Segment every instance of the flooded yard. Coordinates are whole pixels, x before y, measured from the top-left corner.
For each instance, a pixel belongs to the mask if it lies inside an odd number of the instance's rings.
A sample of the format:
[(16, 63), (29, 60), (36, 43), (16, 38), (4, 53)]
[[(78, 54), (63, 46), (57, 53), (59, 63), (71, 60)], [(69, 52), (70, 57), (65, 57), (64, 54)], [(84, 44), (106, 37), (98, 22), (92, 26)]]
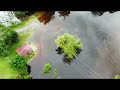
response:
[[(120, 53), (120, 24), (120, 12), (116, 12), (112, 14), (110, 14), (107, 12), (105, 13), (101, 16), (94, 16), (89, 12), (82, 12), (78, 11), (80, 12), (71, 12), (71, 13), (65, 20), (57, 15), (56, 11), (55, 19), (49, 22), (48, 24), (44, 25), (36, 20), (36, 24), (35, 21), (33, 26), (35, 30), (35, 33), (26, 41), (31, 42), (35, 44), (37, 48), (37, 52), (35, 56), (28, 63), (31, 67), (31, 71), (30, 75), (35, 79), (46, 78), (52, 78), (53, 76), (53, 69), (56, 68), (58, 69), (58, 76), (61, 78), (81, 78), (79, 79), (86, 78), (101, 78), (99, 79), (108, 78), (112, 78), (116, 74), (120, 74), (120, 57), (119, 59)], [(79, 55), (77, 55), (75, 60), (70, 64), (64, 62), (62, 58), (63, 58), (63, 55), (61, 55), (57, 54), (56, 49), (57, 47), (55, 43), (55, 39), (59, 36), (64, 34), (65, 33), (69, 33), (75, 35), (77, 35), (81, 40), (84, 46), (82, 50)], [(43, 67), (46, 63), (50, 63), (52, 66), (52, 70), (50, 74), (48, 74), (42, 75), (42, 71)]]

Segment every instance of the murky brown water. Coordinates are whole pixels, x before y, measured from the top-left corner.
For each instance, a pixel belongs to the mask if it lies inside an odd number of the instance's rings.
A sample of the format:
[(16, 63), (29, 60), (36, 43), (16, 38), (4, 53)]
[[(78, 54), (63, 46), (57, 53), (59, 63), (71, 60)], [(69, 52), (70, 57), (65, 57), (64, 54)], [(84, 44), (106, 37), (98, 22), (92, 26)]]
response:
[[(53, 74), (53, 72), (49, 75), (42, 75), (42, 69), (45, 63), (51, 63), (52, 65), (52, 70), (55, 68), (59, 69), (58, 70), (59, 76), (61, 78), (113, 78), (114, 73), (115, 74), (120, 74), (120, 68), (119, 70), (120, 64), (120, 57), (119, 59), (120, 53), (120, 25), (120, 12), (116, 12), (112, 14), (106, 13), (103, 15), (99, 17), (94, 16), (89, 12), (71, 12), (70, 16), (68, 17), (64, 20), (56, 15), (55, 14), (56, 18), (50, 22), (48, 24), (44, 25), (41, 23), (38, 24), (38, 22), (34, 23), (36, 25), (35, 28), (36, 30), (34, 34), (27, 40), (33, 42), (36, 46), (38, 48), (36, 56), (31, 60), (27, 63), (31, 66), (31, 75), (33, 79), (40, 78), (52, 78)], [(56, 54), (58, 53), (54, 50), (56, 49), (56, 45), (54, 41), (57, 37), (58, 36), (64, 34), (64, 33), (68, 33), (76, 35), (79, 37), (84, 45), (84, 47), (81, 53), (77, 56), (76, 55), (76, 60), (73, 61), (71, 65), (64, 63), (62, 59), (62, 55)]]

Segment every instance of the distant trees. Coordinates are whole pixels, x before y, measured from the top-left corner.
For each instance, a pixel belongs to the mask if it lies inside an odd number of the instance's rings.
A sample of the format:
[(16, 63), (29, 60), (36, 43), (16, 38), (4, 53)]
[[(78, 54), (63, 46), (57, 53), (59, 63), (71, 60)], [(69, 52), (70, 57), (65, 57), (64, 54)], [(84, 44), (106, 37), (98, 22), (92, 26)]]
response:
[(10, 30), (9, 29), (9, 28), (4, 27), (0, 27), (0, 56), (4, 56), (10, 53), (9, 52), (10, 45), (12, 45), (12, 44), (17, 42), (18, 40), (18, 36), (17, 32)]
[(79, 41), (81, 40), (76, 37), (78, 36), (71, 35), (67, 33), (63, 34), (65, 35), (60, 36), (59, 35), (55, 41), (59, 50), (64, 53), (66, 57), (68, 60), (72, 60), (75, 56), (75, 55), (77, 52), (77, 50), (82, 48), (83, 46), (83, 44)]

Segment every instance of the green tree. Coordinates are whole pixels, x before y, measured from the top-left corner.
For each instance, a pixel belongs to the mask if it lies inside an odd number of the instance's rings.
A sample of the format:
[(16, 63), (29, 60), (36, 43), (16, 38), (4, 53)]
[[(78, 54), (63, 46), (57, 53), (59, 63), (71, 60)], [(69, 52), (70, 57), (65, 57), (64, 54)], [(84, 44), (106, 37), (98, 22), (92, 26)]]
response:
[(12, 59), (10, 63), (9, 63), (11, 68), (17, 71), (18, 71), (18, 73), (22, 76), (29, 74), (28, 73), (28, 71), (26, 65), (27, 62), (25, 58), (21, 56), (17, 55), (16, 57)]
[(43, 74), (46, 73), (50, 73), (51, 69), (51, 65), (52, 64), (48, 63), (44, 65), (43, 70)]
[(76, 51), (84, 46), (83, 45), (80, 41), (81, 40), (76, 37), (78, 36), (71, 35), (67, 33), (63, 34), (65, 35), (60, 36), (59, 35), (55, 41), (57, 45), (58, 49), (59, 47), (64, 53), (66, 57), (67, 55), (67, 59), (69, 60), (71, 60), (76, 56), (74, 55), (78, 52)]
[(0, 27), (0, 53), (1, 51), (0, 55), (2, 56), (6, 56), (5, 55), (9, 54), (9, 49), (12, 44), (17, 42), (18, 40), (18, 36), (17, 32), (13, 31), (8, 28), (4, 27)]

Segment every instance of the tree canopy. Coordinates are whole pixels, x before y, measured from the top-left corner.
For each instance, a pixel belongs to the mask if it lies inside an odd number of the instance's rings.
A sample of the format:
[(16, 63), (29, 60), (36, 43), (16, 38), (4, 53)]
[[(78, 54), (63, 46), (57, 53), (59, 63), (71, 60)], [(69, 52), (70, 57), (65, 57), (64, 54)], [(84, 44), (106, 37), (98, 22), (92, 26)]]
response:
[(76, 37), (78, 36), (71, 35), (67, 33), (63, 34), (65, 35), (60, 36), (59, 35), (55, 41), (57, 45), (58, 49), (59, 47), (64, 53), (66, 57), (67, 55), (67, 59), (69, 60), (71, 60), (75, 57), (75, 53), (76, 54), (78, 49), (83, 47), (83, 44), (79, 41), (81, 40)]
[(8, 54), (9, 54), (9, 50), (10, 46), (11, 45), (16, 42), (18, 41), (18, 36), (17, 32), (14, 31), (9, 29), (9, 28), (4, 27), (0, 27), (0, 53), (1, 51), (0, 55), (4, 56)]
[(11, 68), (19, 72), (19, 74), (23, 76), (28, 74), (27, 69), (26, 63), (27, 63), (26, 59), (24, 57), (17, 55), (18, 56), (14, 56), (16, 57), (12, 59), (10, 63), (9, 63)]

